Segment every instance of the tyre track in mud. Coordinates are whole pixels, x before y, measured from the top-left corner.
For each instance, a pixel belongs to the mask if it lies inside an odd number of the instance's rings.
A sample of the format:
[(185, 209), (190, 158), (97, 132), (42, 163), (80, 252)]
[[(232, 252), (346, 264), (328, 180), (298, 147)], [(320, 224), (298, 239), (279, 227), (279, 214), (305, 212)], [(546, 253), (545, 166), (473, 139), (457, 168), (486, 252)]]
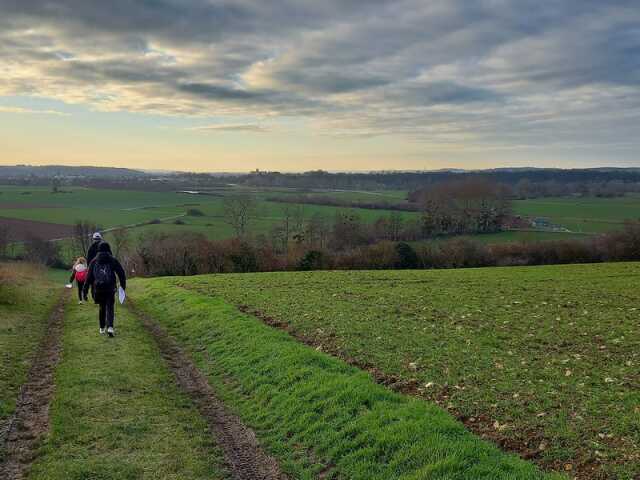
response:
[(128, 299), (129, 309), (141, 322), (157, 343), (164, 359), (175, 377), (178, 384), (190, 397), (207, 423), (210, 431), (223, 452), (230, 473), (235, 480), (286, 480), (289, 478), (281, 470), (276, 460), (262, 449), (254, 432), (243, 424), (239, 418), (228, 411), (223, 403), (216, 395), (204, 374), (200, 371), (176, 343), (156, 321), (138, 309)]
[(36, 456), (38, 447), (49, 430), (49, 407), (55, 390), (54, 375), (56, 367), (60, 359), (62, 350), (62, 335), (64, 320), (64, 308), (66, 297), (63, 291), (60, 295), (58, 302), (50, 314), (45, 333), (37, 349), (25, 383), (21, 388), (16, 405), (16, 410), (5, 426), (0, 432), (0, 449), (2, 453), (0, 465), (0, 480), (20, 480), (26, 477), (30, 467)]

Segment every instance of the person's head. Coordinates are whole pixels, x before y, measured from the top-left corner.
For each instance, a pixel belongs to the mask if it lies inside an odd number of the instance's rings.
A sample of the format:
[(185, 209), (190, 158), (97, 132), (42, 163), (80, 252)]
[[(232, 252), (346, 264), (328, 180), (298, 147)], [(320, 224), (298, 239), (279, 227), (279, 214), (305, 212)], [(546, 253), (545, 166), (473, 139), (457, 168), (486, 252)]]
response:
[(98, 242), (102, 241), (102, 236), (100, 232), (95, 232), (92, 237), (92, 238), (94, 242)]
[(109, 243), (105, 242), (102, 242), (99, 246), (98, 248), (98, 252), (101, 253), (105, 253), (112, 254), (112, 251), (110, 246)]
[(87, 263), (86, 259), (83, 257), (78, 257), (75, 262), (74, 266), (80, 264), (86, 265)]

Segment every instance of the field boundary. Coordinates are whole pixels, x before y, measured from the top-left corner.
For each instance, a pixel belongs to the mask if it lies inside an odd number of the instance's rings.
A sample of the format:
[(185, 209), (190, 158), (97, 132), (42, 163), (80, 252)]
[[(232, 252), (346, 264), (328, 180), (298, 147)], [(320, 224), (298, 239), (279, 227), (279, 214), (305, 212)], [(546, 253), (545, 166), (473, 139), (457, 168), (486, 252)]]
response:
[(158, 345), (162, 356), (174, 376), (179, 387), (191, 398), (203, 418), (207, 421), (209, 428), (217, 443), (223, 451), (225, 460), (234, 480), (288, 480), (287, 476), (282, 472), (276, 460), (262, 449), (254, 432), (242, 423), (238, 417), (230, 413), (215, 393), (205, 376), (160, 325), (149, 316), (138, 309), (130, 300), (127, 307), (136, 316)]
[(0, 449), (4, 454), (0, 468), (0, 478), (19, 480), (25, 477), (36, 455), (36, 451), (43, 438), (49, 430), (49, 407), (55, 391), (54, 374), (62, 352), (62, 334), (64, 322), (64, 306), (67, 298), (62, 291), (58, 302), (50, 314), (45, 333), (35, 354), (26, 380), (21, 388), (18, 398), (15, 411), (0, 434)]

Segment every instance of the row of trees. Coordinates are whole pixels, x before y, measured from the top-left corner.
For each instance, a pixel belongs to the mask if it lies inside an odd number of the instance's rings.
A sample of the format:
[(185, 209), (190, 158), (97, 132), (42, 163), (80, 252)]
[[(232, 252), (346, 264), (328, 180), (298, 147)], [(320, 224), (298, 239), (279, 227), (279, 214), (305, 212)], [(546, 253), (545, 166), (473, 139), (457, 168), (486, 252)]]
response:
[[(394, 239), (403, 225), (399, 218), (388, 217), (384, 230), (389, 238), (363, 243), (358, 240), (360, 225), (347, 215), (338, 217), (328, 227), (313, 221), (300, 222), (298, 213), (293, 211), (271, 235), (246, 236), (220, 241), (211, 241), (202, 235), (191, 233), (177, 235), (149, 234), (133, 241), (130, 232), (124, 229), (113, 232), (112, 248), (130, 274), (154, 276), (159, 275), (186, 275), (212, 273), (290, 270), (345, 269), (445, 268), (598, 262), (609, 261), (640, 260), (640, 223), (628, 223), (623, 230), (587, 239), (487, 245), (466, 238), (456, 237), (443, 241), (412, 244)], [(32, 262), (57, 267), (67, 267), (60, 259), (59, 244), (34, 237), (23, 242), (23, 258)], [(85, 222), (78, 222), (75, 248), (79, 251), (86, 252), (88, 235), (95, 228)], [(283, 242), (288, 234), (293, 241)]]
[(553, 185), (574, 185), (567, 192), (573, 193), (577, 188), (589, 189), (615, 182), (627, 191), (636, 191), (640, 185), (640, 169), (608, 169), (604, 168), (584, 169), (510, 169), (506, 168), (480, 171), (389, 172), (355, 173), (331, 173), (320, 170), (296, 174), (289, 174), (277, 172), (257, 172), (235, 178), (233, 182), (260, 187), (280, 187), (306, 189), (345, 189), (368, 190), (382, 189), (413, 190), (440, 183), (482, 179), (515, 187), (522, 181), (541, 187), (537, 194), (544, 194), (546, 188)]
[(412, 202), (421, 205), (423, 213), (423, 232), (427, 237), (445, 234), (482, 233), (496, 232), (501, 230), (504, 220), (511, 212), (511, 193), (509, 189), (501, 184), (482, 179), (472, 179), (438, 184), (412, 192), (409, 197)]
[(527, 243), (509, 243), (489, 245), (459, 237), (440, 242), (421, 243), (414, 246), (405, 242), (384, 241), (343, 250), (327, 248), (312, 248), (299, 244), (291, 245), (287, 252), (279, 252), (275, 246), (261, 238), (212, 241), (197, 233), (179, 236), (158, 234), (145, 237), (126, 254), (123, 260), (129, 269), (140, 275), (186, 275), (212, 273), (332, 269), (406, 269), (558, 264), (640, 260), (640, 224), (627, 224), (624, 230), (584, 240), (570, 240)]
[[(497, 232), (501, 229), (506, 217), (511, 213), (510, 191), (500, 184), (480, 179), (475, 179), (438, 184), (412, 192), (410, 200), (422, 214), (419, 218), (410, 219), (397, 210), (390, 211), (372, 223), (363, 222), (358, 214), (347, 210), (337, 211), (332, 219), (317, 213), (306, 219), (303, 205), (282, 203), (281, 219), (271, 231), (271, 239), (275, 245), (280, 245), (279, 253), (286, 252), (291, 241), (312, 248), (330, 248), (338, 251), (384, 240), (399, 241), (413, 241), (444, 235), (471, 234)], [(238, 239), (248, 236), (250, 222), (257, 217), (256, 202), (249, 196), (225, 197), (224, 204), (224, 218), (232, 227)]]

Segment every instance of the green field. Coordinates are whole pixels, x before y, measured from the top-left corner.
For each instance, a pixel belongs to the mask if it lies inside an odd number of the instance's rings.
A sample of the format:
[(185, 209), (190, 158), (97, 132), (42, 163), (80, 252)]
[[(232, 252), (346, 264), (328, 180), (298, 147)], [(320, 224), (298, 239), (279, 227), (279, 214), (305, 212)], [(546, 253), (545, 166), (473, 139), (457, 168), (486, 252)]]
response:
[[(293, 189), (260, 189), (229, 185), (212, 190), (210, 195), (197, 195), (173, 192), (120, 191), (77, 187), (67, 187), (60, 193), (54, 193), (47, 187), (0, 186), (0, 216), (35, 222), (46, 222), (70, 226), (80, 220), (88, 220), (107, 230), (124, 226), (129, 227), (131, 234), (130, 244), (135, 245), (141, 236), (149, 234), (201, 234), (211, 240), (220, 240), (232, 238), (236, 234), (224, 215), (224, 196), (249, 193), (256, 198), (255, 211), (247, 227), (250, 236), (269, 235), (274, 227), (283, 223), (287, 209), (291, 220), (302, 217), (306, 221), (319, 214), (330, 225), (337, 212), (357, 215), (363, 222), (372, 223), (381, 217), (388, 217), (392, 211), (276, 202), (267, 200), (275, 196), (282, 197), (301, 195), (300, 191)], [(542, 230), (508, 231), (493, 234), (467, 235), (463, 237), (486, 244), (587, 238), (591, 235), (622, 228), (625, 220), (640, 218), (640, 196), (629, 196), (622, 198), (605, 199), (593, 198), (569, 198), (514, 201), (514, 213), (529, 217), (542, 217), (571, 231), (546, 231)], [(303, 192), (348, 201), (403, 201), (406, 195), (405, 191), (374, 191), (315, 190)], [(63, 261), (69, 262), (79, 254), (69, 239), (60, 242)], [(420, 212), (400, 212), (405, 220), (419, 220)], [(10, 253), (15, 257), (21, 253), (21, 244), (14, 244)], [(199, 216), (185, 215), (189, 209), (198, 209), (205, 215)], [(426, 242), (442, 242), (450, 237), (444, 237)], [(34, 222), (31, 229), (45, 228)], [(106, 235), (107, 241), (113, 241), (111, 234)], [(57, 233), (56, 238), (69, 234)]]
[[(212, 437), (192, 399), (177, 385), (152, 337), (140, 322), (139, 311), (159, 323), (193, 361), (227, 408), (257, 434), (258, 441), (291, 479), (376, 480), (576, 478), (580, 479), (635, 480), (640, 472), (640, 332), (638, 328), (640, 263), (422, 271), (385, 271), (237, 274), (131, 280), (129, 295), (137, 310), (118, 307), (115, 340), (98, 335), (95, 305), (76, 305), (74, 292), (67, 292), (61, 362), (55, 372), (55, 391), (50, 410), (51, 431), (34, 454), (29, 479), (138, 479), (229, 478), (220, 439)], [(64, 275), (14, 264), (2, 268), (11, 288), (3, 287), (0, 308), (2, 355), (2, 421), (10, 416), (49, 312), (59, 296)]]
[[(277, 461), (290, 479), (378, 480), (397, 479), (494, 479), (533, 480), (562, 477), (543, 474), (534, 466), (469, 433), (464, 426), (434, 404), (395, 393), (375, 383), (367, 373), (303, 344), (221, 300), (170, 285), (161, 280), (135, 280), (129, 293), (138, 307), (154, 317), (192, 358), (229, 409), (256, 432), (260, 443)], [(219, 445), (190, 399), (178, 386), (138, 315), (118, 306), (115, 340), (97, 334), (97, 309), (93, 304), (76, 305), (74, 292), (66, 292), (62, 357), (54, 375), (55, 388), (50, 410), (50, 431), (30, 457), (27, 479), (222, 479), (230, 477)], [(15, 287), (38, 294), (45, 309), (33, 308), (29, 296), (13, 296), (13, 309), (0, 305), (3, 317), (15, 310), (14, 323), (22, 323), (36, 315), (41, 326), (61, 290), (50, 282), (62, 280), (62, 272), (31, 271), (32, 267), (10, 266), (23, 280)], [(5, 349), (15, 346), (24, 352), (19, 362), (22, 374), (3, 386), (3, 403), (14, 403), (36, 345), (2, 331)]]
[(369, 375), (341, 361), (298, 342), (285, 333), (267, 326), (254, 317), (244, 314), (219, 298), (176, 287), (165, 279), (135, 281), (132, 293), (139, 308), (156, 318), (192, 357), (227, 403), (256, 433), (293, 479), (325, 478), (358, 480), (421, 479), (527, 479), (560, 478), (555, 476), (543, 476), (533, 465), (501, 452), (489, 443), (472, 435), (442, 409), (434, 404), (395, 393), (374, 383)]
[[(52, 193), (51, 189), (43, 187), (28, 187), (0, 186), (0, 217), (5, 217), (72, 225), (79, 220), (89, 220), (105, 228), (149, 222), (157, 219), (164, 220), (161, 225), (146, 226), (145, 230), (160, 231), (192, 230), (204, 234), (213, 239), (228, 238), (233, 234), (232, 229), (224, 220), (223, 196), (193, 195), (170, 192), (148, 192), (90, 189), (77, 187), (65, 188), (66, 193)], [(365, 222), (372, 222), (381, 216), (388, 215), (388, 211), (270, 202), (265, 199), (276, 194), (271, 190), (255, 191), (240, 188), (223, 190), (225, 195), (240, 193), (255, 195), (258, 200), (254, 217), (249, 227), (253, 234), (268, 233), (271, 228), (283, 219), (285, 208), (300, 208), (305, 218), (320, 214), (331, 220), (337, 212), (356, 214)], [(190, 207), (201, 210), (205, 216), (183, 216)], [(403, 216), (407, 219), (417, 217), (418, 213), (404, 212)], [(172, 222), (179, 217), (185, 224), (178, 227)], [(348, 195), (348, 192), (335, 192), (335, 196)], [(366, 196), (366, 192), (355, 195)]]
[(529, 200), (514, 201), (514, 210), (517, 214), (535, 217), (543, 217), (576, 233), (600, 233), (622, 228), (626, 220), (640, 220), (640, 196), (630, 195), (625, 197), (617, 198), (549, 198)]
[[(388, 376), (415, 387), (416, 395), (438, 403), (463, 420), (471, 429), (528, 454), (548, 469), (570, 468), (586, 478), (634, 479), (640, 471), (640, 378), (637, 371), (640, 365), (640, 296), (636, 287), (640, 274), (639, 263), (440, 271), (329, 272), (254, 274), (193, 277), (151, 281), (159, 298), (171, 292), (169, 285), (178, 285), (233, 305), (246, 305), (290, 326), (294, 333), (354, 364), (372, 366)], [(211, 326), (215, 322), (199, 309), (192, 315)], [(197, 295), (185, 304), (206, 305), (206, 299)], [(166, 311), (179, 310), (178, 318), (191, 314), (165, 304)]]

